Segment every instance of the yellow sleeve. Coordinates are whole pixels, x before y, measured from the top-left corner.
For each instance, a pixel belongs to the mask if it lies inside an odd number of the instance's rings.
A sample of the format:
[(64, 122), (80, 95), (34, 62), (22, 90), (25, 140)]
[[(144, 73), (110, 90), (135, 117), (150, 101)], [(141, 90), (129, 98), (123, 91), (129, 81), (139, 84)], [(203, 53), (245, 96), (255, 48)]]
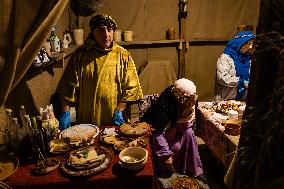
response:
[(129, 53), (127, 60), (128, 60), (127, 64), (127, 68), (125, 70), (125, 76), (123, 80), (122, 86), (123, 94), (122, 92), (122, 97), (120, 101), (136, 101), (140, 99), (143, 99), (143, 95), (141, 86), (139, 80), (134, 62), (132, 58)]
[(74, 53), (68, 62), (67, 66), (60, 81), (58, 90), (60, 97), (64, 98), (66, 100), (71, 102), (75, 102), (76, 100), (76, 89), (77, 89), (79, 85), (78, 76), (78, 71), (77, 67), (78, 63), (78, 57), (75, 55), (78, 53)]

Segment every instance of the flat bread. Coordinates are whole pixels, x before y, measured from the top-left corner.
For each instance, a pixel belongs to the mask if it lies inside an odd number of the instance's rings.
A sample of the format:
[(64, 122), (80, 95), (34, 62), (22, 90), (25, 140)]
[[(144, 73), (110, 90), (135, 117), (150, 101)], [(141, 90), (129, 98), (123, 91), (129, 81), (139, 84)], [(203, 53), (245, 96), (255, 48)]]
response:
[(88, 124), (83, 124), (79, 125), (76, 125), (69, 128), (63, 131), (62, 130), (61, 137), (64, 138), (69, 138), (70, 140), (70, 142), (80, 142), (84, 140), (88, 141), (87, 140), (94, 137), (98, 135), (99, 131), (99, 129), (95, 126)]
[(132, 124), (130, 123), (126, 123), (122, 124), (119, 128), (119, 133), (124, 136), (129, 137), (137, 137), (145, 135), (150, 131), (150, 125), (145, 122), (141, 122), (143, 123), (136, 123)]

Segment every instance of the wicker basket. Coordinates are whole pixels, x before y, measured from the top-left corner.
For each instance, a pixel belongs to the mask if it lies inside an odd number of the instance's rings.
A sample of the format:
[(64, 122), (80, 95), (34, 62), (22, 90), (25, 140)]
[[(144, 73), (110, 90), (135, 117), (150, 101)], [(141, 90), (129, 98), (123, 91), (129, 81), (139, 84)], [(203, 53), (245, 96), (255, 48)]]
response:
[(227, 120), (223, 122), (222, 123), (223, 126), (224, 124), (225, 130), (224, 132), (227, 134), (231, 135), (236, 136), (240, 134), (241, 122), (237, 120)]

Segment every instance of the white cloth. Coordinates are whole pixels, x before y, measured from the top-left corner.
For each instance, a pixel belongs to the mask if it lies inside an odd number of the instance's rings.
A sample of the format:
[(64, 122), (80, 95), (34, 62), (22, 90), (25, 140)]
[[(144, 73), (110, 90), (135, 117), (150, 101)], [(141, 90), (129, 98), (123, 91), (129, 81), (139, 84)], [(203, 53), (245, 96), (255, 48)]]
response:
[(218, 83), (225, 86), (236, 87), (237, 87), (238, 81), (239, 81), (239, 77), (236, 76), (236, 71), (233, 59), (229, 56), (225, 54), (222, 54), (220, 58), (218, 59), (217, 64), (217, 77)]
[(218, 60), (217, 63), (217, 71), (216, 96), (218, 96), (223, 100), (228, 100), (235, 99), (237, 95), (237, 89), (238, 85), (239, 77), (236, 76), (236, 72), (234, 63), (233, 59), (229, 56), (225, 54), (222, 54)]
[(156, 94), (160, 94), (165, 88), (173, 84), (177, 79), (175, 72), (172, 65), (170, 61), (164, 60), (149, 60), (148, 63), (139, 76), (139, 78), (142, 89), (144, 95)]
[[(233, 59), (229, 56), (223, 53), (220, 57), (217, 62), (217, 75), (216, 92), (216, 96), (220, 96), (222, 100), (231, 100), (236, 98), (237, 94), (238, 85), (239, 77), (236, 76), (236, 71)], [(245, 99), (247, 94), (247, 90), (245, 94), (241, 99)]]

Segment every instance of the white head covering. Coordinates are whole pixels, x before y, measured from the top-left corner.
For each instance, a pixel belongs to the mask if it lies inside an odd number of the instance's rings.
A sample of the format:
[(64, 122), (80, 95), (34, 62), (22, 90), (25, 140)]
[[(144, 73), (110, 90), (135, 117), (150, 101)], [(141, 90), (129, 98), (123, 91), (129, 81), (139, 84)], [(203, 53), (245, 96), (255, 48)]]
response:
[(179, 89), (177, 90), (187, 96), (194, 95), (196, 94), (196, 87), (194, 83), (192, 81), (185, 78), (184, 78), (177, 80), (174, 85), (174, 88)]
[(183, 104), (184, 102), (188, 101), (193, 102), (195, 101), (197, 96), (196, 95), (196, 88), (195, 84), (191, 81), (187, 79), (183, 78), (178, 80), (174, 83), (174, 85), (172, 89), (172, 93), (178, 100), (178, 102)]

